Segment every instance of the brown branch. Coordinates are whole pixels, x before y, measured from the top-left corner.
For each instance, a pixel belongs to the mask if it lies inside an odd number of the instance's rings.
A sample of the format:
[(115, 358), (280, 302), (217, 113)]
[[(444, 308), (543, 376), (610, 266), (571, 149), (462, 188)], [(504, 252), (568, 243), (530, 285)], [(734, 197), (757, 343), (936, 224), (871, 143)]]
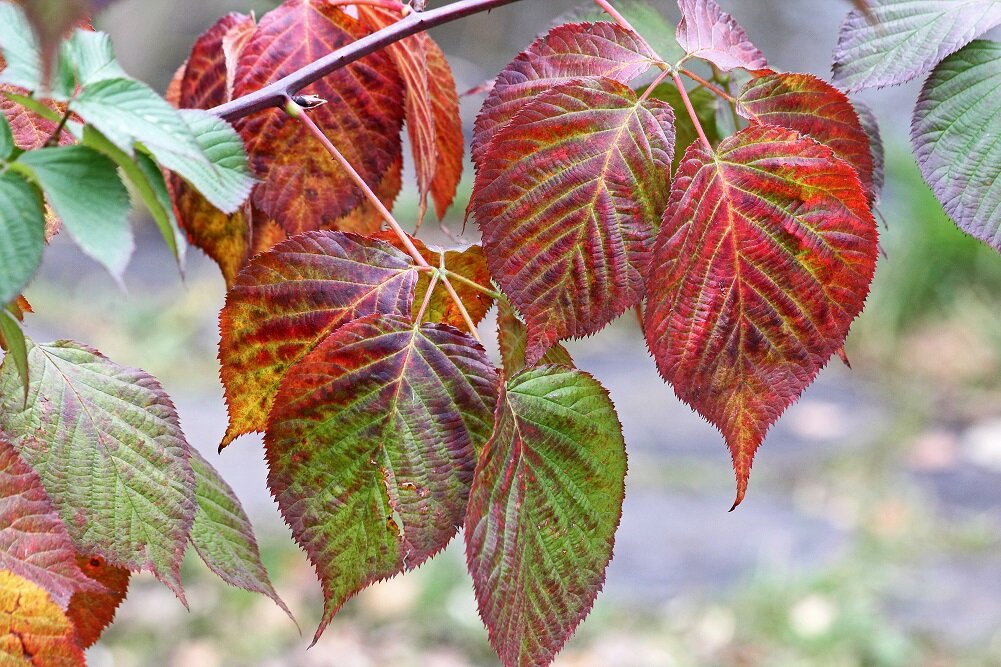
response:
[(232, 121), (271, 108), (282, 108), (289, 97), (293, 97), (306, 86), (363, 57), (407, 37), (449, 22), (515, 2), (521, 0), (460, 0), (440, 8), (421, 12), (414, 12), (392, 25), (366, 36), (331, 53), (281, 79), (258, 90), (211, 109), (212, 113), (228, 121)]

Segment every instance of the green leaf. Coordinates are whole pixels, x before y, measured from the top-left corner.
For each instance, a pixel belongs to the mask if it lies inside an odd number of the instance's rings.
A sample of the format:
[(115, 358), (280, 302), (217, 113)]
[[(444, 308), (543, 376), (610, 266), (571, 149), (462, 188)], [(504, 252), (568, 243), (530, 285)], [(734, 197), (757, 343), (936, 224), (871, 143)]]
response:
[(317, 570), (324, 592), (324, 611), (317, 638), (344, 602), (367, 585), (418, 566), (446, 546), (461, 525), (477, 453), (489, 435), (496, 398), (496, 373), (480, 344), (448, 325), (428, 324), (417, 327), (406, 317), (371, 315), (343, 325), (291, 369), (283, 381), (270, 416), (265, 439), (269, 469), (269, 485), (294, 536)]
[[(498, 345), (505, 375), (511, 377), (525, 368), (525, 359), (527, 343), (527, 329), (525, 325), (519, 318), (514, 309), (506, 298), (500, 298), (498, 302), (497, 320), (498, 334)], [(572, 367), (576, 366), (569, 353), (561, 344), (557, 343), (548, 349), (540, 361), (540, 364), (551, 364)]]
[(246, 200), (256, 182), (251, 175), (247, 157), (241, 137), (227, 122), (205, 111), (193, 109), (179, 111), (202, 150), (214, 168), (210, 171), (204, 169), (201, 163), (186, 165), (181, 170), (157, 157), (164, 166), (178, 173), (201, 192), (209, 202), (225, 213), (232, 213)]
[(68, 85), (68, 90), (61, 91), (68, 99), (74, 92), (74, 86), (84, 88), (101, 81), (112, 79), (127, 79), (131, 78), (121, 67), (117, 61), (109, 35), (102, 33), (77, 29), (63, 44), (60, 67), (63, 71), (60, 76)]
[(261, 561), (259, 550), (251, 524), (241, 504), (231, 488), (205, 458), (193, 448), (189, 459), (195, 478), (195, 498), (197, 506), (190, 532), (191, 542), (206, 565), (218, 576), (231, 585), (249, 591), (263, 594), (271, 598), (294, 621), (290, 611), (275, 590)]
[(162, 172), (153, 160), (143, 153), (138, 153), (134, 159), (119, 149), (94, 127), (89, 125), (84, 127), (83, 143), (88, 146), (103, 153), (115, 162), (143, 201), (167, 244), (182, 267), (187, 243), (179, 227)]
[(228, 124), (203, 112), (197, 115), (182, 115), (146, 85), (130, 79), (116, 78), (102, 80), (86, 87), (70, 104), (71, 109), (102, 132), (114, 145), (127, 154), (132, 156), (136, 143), (140, 143), (164, 167), (180, 175), (202, 193), (214, 206), (227, 213), (235, 211), (246, 199), (254, 183), (246, 170), (246, 161), (240, 141)]
[(590, 610), (602, 586), (622, 508), (627, 458), (620, 424), (606, 390), (586, 372), (555, 366), (545, 366), (520, 373), (509, 381), (500, 398), (493, 434), (477, 464), (465, 524), (467, 562), (472, 576), (480, 613), (489, 631), (491, 642), (506, 667), (532, 667), (548, 665)]
[(0, 426), (11, 438), (21, 457), (39, 473), (43, 484), (79, 552), (101, 556), (114, 565), (134, 570), (149, 569), (184, 601), (179, 575), (180, 567), (194, 514), (194, 477), (188, 461), (189, 450), (170, 399), (155, 379), (142, 371), (118, 365), (91, 348), (68, 340), (46, 345), (28, 344), (28, 358), (31, 381), (27, 406), (22, 406), (17, 371), (6, 361), (0, 369)]
[(41, 198), (33, 186), (18, 175), (9, 172), (0, 175), (0, 306), (4, 306), (16, 298), (30, 281), (40, 263), (44, 244), (44, 212)]
[(84, 253), (101, 263), (120, 284), (134, 248), (133, 236), (128, 217), (130, 208), (128, 194), (112, 161), (91, 148), (76, 145), (63, 147), (44, 148), (27, 152), (11, 166), (32, 179), (44, 190), (49, 203), (63, 222), (68, 232)]
[(0, 82), (32, 91), (42, 88), (42, 64), (41, 53), (32, 29), (20, 8), (8, 2), (0, 2), (0, 50), (7, 65), (0, 73)]
[(926, 82), (915, 109), (911, 132), (915, 155), (924, 177), (952, 219), (962, 230), (1001, 251), (1001, 117), (998, 92), (1001, 81), (1001, 43), (979, 40), (973, 42), (941, 63)]
[(16, 147), (12, 131), (5, 115), (0, 114), (0, 160), (6, 160), (10, 158)]
[(27, 349), (25, 336), (20, 326), (14, 317), (5, 310), (0, 310), (0, 341), (8, 356), (12, 359), (23, 386), (23, 395), (26, 403), (29, 387), (29, 372), (27, 358)]

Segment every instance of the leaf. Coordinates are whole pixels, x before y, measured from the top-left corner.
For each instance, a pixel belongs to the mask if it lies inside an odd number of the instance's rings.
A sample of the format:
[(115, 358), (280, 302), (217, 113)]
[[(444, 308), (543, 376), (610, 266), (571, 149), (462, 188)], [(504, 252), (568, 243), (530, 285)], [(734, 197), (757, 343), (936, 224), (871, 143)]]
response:
[(873, 202), (876, 197), (874, 174), (874, 163), (869, 136), (861, 125), (858, 113), (845, 94), (820, 79), (808, 74), (783, 74), (767, 75), (750, 81), (742, 88), (738, 97), (737, 112), (749, 121), (788, 128), (810, 137), (832, 149), (836, 155), (854, 168)]
[(90, 578), (102, 586), (104, 590), (96, 592), (78, 592), (73, 595), (66, 613), (74, 628), (77, 644), (85, 650), (97, 642), (100, 637), (113, 620), (118, 607), (126, 597), (131, 574), (128, 569), (112, 566), (99, 556), (90, 556), (76, 555), (76, 561), (81, 571)]
[(676, 35), (678, 42), (688, 55), (708, 61), (724, 71), (742, 68), (752, 72), (767, 70), (768, 64), (763, 54), (750, 40), (745, 31), (730, 15), (722, 10), (715, 0), (677, 0), (682, 16)]
[[(427, 245), (420, 239), (408, 236), (411, 242), (429, 265), (436, 268), (442, 267), (484, 287), (491, 288), (491, 276), (481, 245), (472, 245), (464, 249), (446, 249)], [(447, 324), (465, 331), (466, 323), (446, 288), (440, 280), (435, 288), (421, 322), (434, 322)], [(474, 324), (479, 324), (493, 306), (493, 298), (461, 281), (453, 278), (451, 282)], [(432, 279), (430, 272), (420, 272), (416, 286), (412, 311), (415, 318), (423, 302)], [(387, 230), (371, 236), (388, 243), (405, 253), (405, 248), (394, 232)]]
[[(500, 298), (498, 302), (497, 324), (498, 330), (498, 344), (505, 376), (510, 378), (525, 368), (525, 354), (527, 342), (527, 330), (506, 298)], [(556, 344), (547, 350), (540, 363), (571, 367), (575, 366), (571, 356), (561, 344)]]
[[(234, 212), (246, 199), (254, 182), (248, 174), (234, 165), (242, 158), (242, 149), (236, 136), (224, 120), (191, 110), (183, 116), (144, 84), (130, 79), (107, 79), (85, 87), (70, 104), (70, 108), (95, 127), (123, 152), (131, 155), (136, 142), (141, 143), (162, 166), (180, 175), (197, 189), (215, 206), (225, 212)], [(214, 163), (224, 159), (231, 162), (226, 168)]]
[(436, 145), (438, 159), (434, 178), (431, 183), (431, 193), (438, 219), (443, 219), (448, 209), (453, 203), (462, 177), (465, 142), (457, 89), (449, 63), (437, 43), (430, 41), (427, 54), (429, 92), (434, 120)]
[[(673, 22), (668, 20), (661, 10), (661, 3), (654, 4), (651, 0), (622, 0), (615, 2), (615, 8), (646, 41), (654, 51), (668, 62), (677, 62), (685, 56), (685, 52), (677, 42)], [(576, 20), (589, 21), (615, 21), (612, 17), (595, 3), (589, 7), (577, 9), (572, 14)]]
[(38, 43), (22, 10), (9, 2), (0, 2), (0, 52), (7, 64), (0, 75), (0, 83), (29, 90), (34, 90), (45, 87), (42, 80), (42, 58)]
[(232, 489), (204, 457), (196, 450), (192, 448), (190, 461), (195, 477), (195, 496), (197, 507), (191, 529), (191, 541), (199, 555), (212, 572), (232, 586), (268, 596), (293, 620), (292, 614), (275, 590), (261, 561), (259, 550), (250, 520)]
[(241, 434), (263, 430), (277, 390), (286, 372), (334, 330), (353, 319), (377, 313), (392, 314), (410, 314), (417, 272), (410, 258), (384, 243), (340, 232), (310, 232), (281, 243), (271, 251), (255, 257), (237, 279), (220, 314), (220, 347), (221, 375), (231, 422), (220, 447), (225, 447)]
[(639, 37), (614, 24), (602, 21), (594, 23), (580, 23), (558, 26), (532, 44), (528, 49), (517, 56), (498, 76), (492, 90), (485, 100), (475, 123), (471, 151), (473, 160), (479, 171), (489, 150), (489, 146), (495, 134), (508, 124), (525, 105), (538, 95), (559, 84), (583, 77), (606, 77), (624, 84), (647, 72), (657, 58)]
[(194, 45), (184, 68), (183, 76), (181, 80), (179, 106), (185, 108), (208, 109), (223, 104), (231, 99), (227, 84), (229, 74), (223, 46), (226, 35), (235, 30), (254, 29), (256, 25), (254, 19), (244, 14), (233, 12), (224, 16), (198, 38)]
[(16, 147), (13, 134), (5, 115), (0, 115), (0, 161), (6, 161), (11, 157)]
[(496, 397), (496, 374), (481, 345), (447, 325), (428, 324), (418, 327), (403, 317), (375, 315), (352, 321), (333, 332), (286, 375), (270, 416), (265, 438), (270, 487), (295, 538), (315, 566), (324, 591), (324, 612), (317, 637), (347, 599), (367, 585), (420, 565), (445, 546), (461, 526), (478, 450), (489, 436)]
[(878, 120), (870, 107), (862, 102), (856, 101), (853, 103), (861, 124), (869, 139), (870, 151), (873, 161), (873, 184), (874, 204), (878, 202), (885, 183), (885, 151)]
[(83, 652), (74, 640), (73, 628), (63, 612), (44, 590), (33, 583), (7, 570), (0, 570), (0, 663), (14, 667), (85, 667), (86, 663)]
[(587, 373), (557, 366), (546, 366), (522, 372), (510, 380), (499, 398), (495, 429), (477, 465), (465, 523), (467, 561), (481, 616), (488, 629), (491, 643), (506, 667), (547, 666), (588, 613), (603, 584), (605, 570), (611, 558), (615, 532), (621, 515), (627, 456), (619, 422), (606, 390)]
[(67, 531), (48, 498), (37, 473), (23, 462), (5, 435), (0, 431), (0, 570), (7, 570), (42, 587), (59, 607), (66, 608), (72, 595), (77, 591), (98, 590), (98, 586), (82, 573), (76, 562), (75, 552)]
[(591, 335), (643, 298), (644, 275), (656, 226), (667, 202), (670, 168), (674, 147), (673, 114), (668, 104), (655, 100), (639, 101), (631, 89), (610, 79), (590, 79), (561, 84), (538, 96), (507, 126), (496, 134), (477, 174), (470, 208), (483, 234), (483, 246), (492, 275), (526, 320), (528, 332), (527, 364), (534, 365), (549, 346), (561, 339)]
[(29, 345), (30, 393), (26, 408), (15, 390), (18, 375), (6, 362), (0, 370), (0, 428), (7, 432), (24, 461), (37, 471), (78, 552), (100, 555), (114, 565), (134, 570), (149, 569), (184, 601), (178, 573), (195, 509), (193, 496), (194, 480), (188, 460), (188, 449), (173, 405), (158, 382), (146, 373), (118, 365), (91, 348), (69, 341), (61, 341), (48, 345)]
[(996, 93), (1001, 82), (1001, 43), (977, 40), (942, 62), (925, 83), (915, 109), (911, 135), (916, 159), (924, 177), (951, 218), (962, 230), (1001, 251), (1001, 144), (998, 140), (1001, 127)]
[[(251, 159), (252, 170), (263, 182), (255, 189), (254, 204), (275, 220), (291, 235), (332, 225), (364, 201), (362, 193), (306, 128), (276, 109), (239, 120), (237, 125)], [(401, 155), (400, 131), (402, 127), (404, 89), (389, 55), (378, 51), (335, 72), (302, 90), (301, 94), (313, 94), (330, 102), (310, 112), (311, 117), (369, 185), (376, 186)], [(252, 92), (367, 34), (362, 24), (325, 0), (290, 0), (263, 16), (254, 35), (248, 40), (240, 56), (235, 77), (234, 96)]]
[(18, 175), (8, 172), (0, 174), (0, 304), (5, 305), (17, 298), (30, 281), (40, 264), (44, 243), (45, 219), (40, 196), (32, 186)]
[(877, 259), (877, 231), (864, 191), (853, 169), (821, 144), (780, 127), (753, 125), (724, 140), (713, 154), (692, 145), (677, 174), (647, 276), (646, 338), (662, 376), (673, 385), (676, 394), (722, 431), (729, 445), (737, 477), (737, 505), (745, 494), (753, 456), (769, 427), (812, 381), (844, 341), (852, 321), (863, 308)]
[(74, 240), (83, 252), (103, 265), (119, 284), (123, 284), (123, 276), (134, 248), (134, 241), (128, 217), (130, 208), (128, 193), (118, 175), (117, 167), (111, 160), (85, 145), (35, 149), (24, 154), (12, 166), (34, 180), (45, 193), (48, 201)]
[(996, 0), (870, 0), (870, 12), (852, 11), (842, 24), (833, 63), (834, 83), (850, 92), (856, 92), (864, 89), (902, 84), (929, 72), (941, 61), (973, 40), (1001, 23), (1001, 3)]
[(76, 96), (77, 89), (89, 87), (101, 81), (130, 78), (117, 61), (110, 37), (104, 33), (87, 30), (77, 30), (64, 44), (61, 57), (59, 83), (61, 89), (53, 92), (59, 95), (64, 102)]
[(17, 318), (21, 316), (17, 313), (20, 307), (14, 306), (18, 309), (9, 313), (10, 306), (6, 309), (0, 310), (0, 346), (13, 361), (22, 385), (25, 401), (27, 397), (29, 379), (26, 339)]
[[(651, 98), (660, 100), (671, 105), (675, 118), (676, 150), (672, 165), (672, 174), (676, 171), (684, 156), (684, 149), (698, 141), (699, 137), (695, 126), (690, 117), (676, 85), (672, 82), (659, 84), (650, 94)], [(710, 143), (715, 146), (722, 138), (717, 122), (717, 99), (714, 94), (702, 87), (697, 87), (687, 91), (697, 117)]]
[[(8, 86), (0, 83), (0, 110), (9, 122), (17, 148), (24, 150), (31, 150), (43, 146), (56, 130), (57, 123), (30, 111), (9, 98), (8, 94), (22, 94), (26, 91)], [(67, 145), (73, 142), (72, 136), (65, 129), (60, 136), (59, 145)], [(55, 103), (50, 102), (44, 105), (59, 117), (63, 112), (62, 107)], [(0, 57), (0, 67), (4, 66), (3, 61)]]

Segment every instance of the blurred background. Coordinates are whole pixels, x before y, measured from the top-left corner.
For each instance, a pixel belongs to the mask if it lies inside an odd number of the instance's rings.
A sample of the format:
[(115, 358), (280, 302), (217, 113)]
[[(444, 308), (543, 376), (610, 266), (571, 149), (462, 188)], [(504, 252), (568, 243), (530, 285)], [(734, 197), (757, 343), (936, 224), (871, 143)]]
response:
[[(624, 425), (630, 460), (625, 510), (607, 583), (593, 613), (556, 661), (557, 666), (691, 667), (712, 666), (936, 667), (1001, 665), (1001, 256), (956, 230), (925, 186), (910, 156), (907, 127), (918, 85), (865, 94), (882, 124), (888, 157), (888, 184), (880, 207), (884, 253), (867, 310), (856, 323), (847, 348), (854, 370), (834, 362), (775, 427), (758, 454), (748, 500), (731, 515), (734, 482), (728, 454), (719, 434), (679, 402), (658, 377), (631, 316), (594, 338), (569, 345), (577, 362), (608, 386)], [(174, 398), (190, 442), (203, 451), (231, 483), (252, 517), (276, 587), (298, 617), (303, 634), (267, 599), (225, 587), (190, 553), (184, 569), (190, 613), (148, 575), (136, 575), (117, 622), (88, 656), (93, 667), (337, 666), (457, 667), (498, 665), (480, 625), (459, 541), (421, 570), (370, 588), (348, 604), (314, 649), (306, 650), (321, 610), (320, 590), (309, 564), (292, 541), (266, 488), (261, 439), (246, 436), (220, 455), (214, 453), (227, 423), (216, 361), (217, 314), (224, 301), (224, 283), (215, 265), (192, 248), (183, 279), (149, 221), (137, 214), (138, 247), (122, 293), (100, 269), (60, 238), (47, 250), (41, 276), (26, 294), (38, 313), (28, 319), (28, 332), (39, 341), (68, 336), (95, 346), (120, 363), (141, 367), (158, 376)], [(262, 0), (120, 0), (96, 22), (112, 36), (127, 71), (162, 90), (198, 35), (227, 10), (264, 12), (275, 4)], [(828, 76), (830, 57), (848, 3), (831, 0), (730, 0), (725, 3), (776, 68)], [(479, 85), (580, 1), (526, 0), (434, 31), (450, 58), (461, 91)], [(396, 205), (401, 221), (415, 219), (416, 194), (407, 188)], [(482, 98), (463, 100), (467, 131)], [(672, 0), (652, 0), (674, 22), (677, 10)], [(462, 200), (448, 222), (461, 228)]]

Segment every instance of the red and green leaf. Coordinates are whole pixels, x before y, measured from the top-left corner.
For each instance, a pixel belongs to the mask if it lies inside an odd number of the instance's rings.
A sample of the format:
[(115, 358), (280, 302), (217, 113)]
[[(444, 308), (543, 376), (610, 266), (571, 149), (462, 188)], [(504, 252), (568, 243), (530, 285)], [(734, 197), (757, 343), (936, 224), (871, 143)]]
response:
[[(245, 142), (255, 174), (264, 181), (255, 190), (253, 203), (291, 234), (332, 226), (363, 201), (362, 193), (302, 124), (291, 121), (282, 110), (275, 109), (245, 118), (236, 124)], [(300, 93), (318, 96), (330, 102), (312, 111), (311, 118), (371, 186), (376, 186), (400, 157), (404, 90), (395, 65), (387, 54), (377, 51), (304, 88)], [(247, 40), (238, 62), (233, 95), (237, 96), (252, 92), (367, 34), (364, 25), (325, 0), (290, 0), (262, 17), (254, 34)]]
[(489, 632), (490, 640), (505, 667), (535, 667), (549, 664), (590, 610), (603, 582), (622, 508), (627, 457), (619, 420), (606, 390), (588, 374), (568, 368), (545, 366), (520, 373), (508, 382), (498, 401), (494, 431), (477, 464), (465, 524), (467, 563), (472, 576), (480, 614)]
[(557, 340), (593, 334), (643, 298), (645, 270), (657, 224), (666, 205), (674, 142), (673, 113), (669, 104), (656, 100), (640, 101), (632, 90), (617, 81), (597, 78), (563, 83), (541, 94), (519, 112), (518, 116), (495, 136), (477, 174), (470, 210), (483, 233), (483, 245), (492, 274), (528, 325), (527, 362), (533, 366)]
[(606, 77), (625, 84), (649, 70), (657, 57), (639, 36), (612, 23), (600, 21), (595, 23), (577, 23), (558, 26), (532, 44), (528, 49), (517, 56), (498, 76), (476, 120), (471, 150), (473, 160), (479, 170), (488, 152), (493, 137), (530, 101), (553, 86), (583, 77)]
[(730, 447), (738, 482), (737, 504), (744, 496), (754, 454), (772, 423), (795, 401), (844, 342), (850, 326), (863, 307), (874, 272), (877, 255), (877, 231), (865, 193), (853, 168), (815, 141), (780, 127), (752, 126), (723, 141), (714, 154), (694, 144), (679, 168), (647, 277), (646, 338), (663, 377), (672, 384), (677, 395), (720, 429)]
[(66, 613), (74, 628), (77, 643), (85, 649), (95, 644), (105, 630), (112, 622), (118, 607), (127, 595), (131, 572), (127, 569), (109, 565), (101, 556), (85, 556), (77, 555), (77, 562), (83, 573), (103, 587), (101, 591), (76, 593), (72, 598)]
[(72, 625), (62, 610), (41, 587), (7, 570), (0, 570), (0, 664), (21, 667), (86, 667), (84, 652), (76, 643)]
[(324, 591), (325, 607), (317, 638), (346, 599), (372, 583), (416, 567), (445, 547), (462, 523), (478, 450), (489, 436), (496, 397), (496, 374), (482, 347), (466, 335), (446, 325), (428, 324), (418, 327), (405, 317), (372, 315), (350, 322), (333, 332), (286, 375), (270, 415), (265, 440), (269, 470), (269, 485), (297, 542), (304, 548), (316, 570)]
[[(498, 302), (497, 322), (498, 338), (498, 346), (502, 362), (502, 367), (506, 377), (511, 377), (518, 373), (526, 367), (525, 358), (528, 336), (526, 327), (506, 298), (500, 298)], [(572, 357), (562, 345), (557, 343), (548, 349), (539, 364), (550, 364), (571, 367), (575, 367)]]
[(38, 472), (44, 487), (79, 552), (99, 555), (114, 565), (134, 570), (149, 569), (183, 600), (179, 571), (195, 509), (193, 494), (194, 480), (188, 460), (188, 449), (172, 402), (155, 379), (142, 371), (117, 365), (93, 349), (68, 340), (46, 345), (29, 345), (30, 384), (28, 402), (24, 404), (19, 377), (12, 364), (4, 363), (0, 371), (0, 426), (11, 438), (22, 459)]
[(723, 11), (715, 0), (677, 0), (682, 16), (676, 34), (678, 42), (688, 55), (708, 61), (724, 71), (740, 68), (753, 72), (768, 70), (768, 64), (762, 52), (751, 42), (742, 26), (737, 23), (731, 15)]
[(762, 123), (788, 128), (810, 137), (832, 149), (835, 155), (854, 167), (872, 202), (876, 199), (877, 192), (874, 177), (874, 162), (869, 136), (861, 124), (859, 115), (846, 95), (829, 84), (809, 74), (784, 73), (767, 75), (750, 81), (742, 89), (738, 99), (737, 110), (740, 115), (755, 123)]
[(311, 232), (283, 242), (270, 251), (255, 257), (237, 279), (220, 314), (220, 349), (221, 373), (231, 422), (220, 447), (224, 447), (241, 434), (264, 430), (275, 395), (285, 373), (336, 328), (354, 319), (376, 313), (408, 315), (411, 311), (417, 272), (410, 258), (385, 243), (339, 232)]
[(48, 497), (36, 472), (23, 462), (5, 435), (0, 431), (0, 570), (7, 570), (42, 587), (59, 606), (65, 609), (75, 592), (100, 589), (80, 571), (71, 539)]

